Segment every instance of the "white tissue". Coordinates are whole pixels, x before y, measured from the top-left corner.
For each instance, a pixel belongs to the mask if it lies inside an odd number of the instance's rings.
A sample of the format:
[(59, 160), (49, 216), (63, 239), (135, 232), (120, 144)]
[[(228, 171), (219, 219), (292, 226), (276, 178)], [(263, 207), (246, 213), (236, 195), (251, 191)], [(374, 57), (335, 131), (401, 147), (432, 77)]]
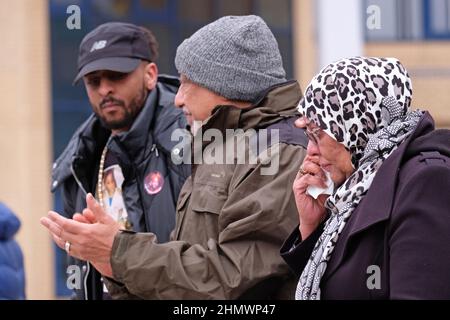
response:
[(327, 179), (326, 183), (327, 187), (325, 188), (321, 188), (311, 185), (307, 187), (306, 193), (308, 194), (315, 199), (321, 194), (326, 194), (330, 195), (333, 193), (334, 187), (334, 183), (332, 180), (329, 172), (324, 170)]

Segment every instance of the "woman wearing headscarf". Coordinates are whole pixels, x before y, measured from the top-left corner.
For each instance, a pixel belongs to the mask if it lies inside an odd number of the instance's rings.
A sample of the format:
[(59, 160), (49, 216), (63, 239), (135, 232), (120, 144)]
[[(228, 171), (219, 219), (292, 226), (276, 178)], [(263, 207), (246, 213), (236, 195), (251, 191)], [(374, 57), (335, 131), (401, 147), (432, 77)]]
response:
[(434, 130), (434, 122), (429, 112), (410, 109), (412, 90), (411, 81), (406, 70), (397, 59), (355, 57), (334, 62), (323, 69), (311, 81), (298, 107), (302, 117), (297, 120), (296, 126), (304, 129), (309, 139), (307, 154), (294, 182), (293, 189), (299, 214), (299, 225), (285, 242), (281, 250), (281, 255), (299, 277), (296, 299), (450, 299), (450, 130)]

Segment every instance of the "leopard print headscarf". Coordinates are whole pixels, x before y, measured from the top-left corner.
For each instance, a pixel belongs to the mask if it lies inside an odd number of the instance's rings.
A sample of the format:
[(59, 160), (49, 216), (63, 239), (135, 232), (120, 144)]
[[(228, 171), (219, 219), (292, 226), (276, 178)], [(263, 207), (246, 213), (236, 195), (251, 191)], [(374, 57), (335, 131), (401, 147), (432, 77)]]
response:
[(412, 93), (411, 81), (407, 72), (400, 62), (393, 58), (377, 58), (356, 57), (340, 60), (325, 67), (312, 80), (298, 106), (299, 112), (311, 120), (350, 152), (355, 171), (326, 201), (325, 205), (331, 214), (325, 224), (323, 232), (316, 243), (310, 258), (300, 277), (296, 292), (296, 299), (320, 299), (320, 282), (340, 234), (353, 211), (366, 194), (379, 168), (385, 159), (412, 133), (423, 114), (423, 110), (409, 111)]

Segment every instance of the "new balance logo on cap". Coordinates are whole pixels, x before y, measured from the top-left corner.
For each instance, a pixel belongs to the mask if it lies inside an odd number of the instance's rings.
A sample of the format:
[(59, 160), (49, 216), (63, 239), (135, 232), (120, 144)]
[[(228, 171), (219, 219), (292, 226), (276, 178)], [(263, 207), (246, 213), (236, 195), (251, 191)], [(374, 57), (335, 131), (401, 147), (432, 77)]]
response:
[(149, 40), (143, 28), (132, 24), (120, 22), (109, 22), (99, 26), (87, 34), (83, 39), (79, 48), (77, 75), (74, 80), (74, 84), (83, 77), (89, 73), (100, 70), (107, 70), (124, 73), (128, 73), (136, 69), (142, 60), (148, 61), (152, 61), (152, 53), (150, 49)]
[(96, 41), (92, 46), (90, 50), (90, 52), (92, 52), (96, 50), (103, 49), (106, 45), (107, 41), (106, 40), (102, 40), (100, 41)]

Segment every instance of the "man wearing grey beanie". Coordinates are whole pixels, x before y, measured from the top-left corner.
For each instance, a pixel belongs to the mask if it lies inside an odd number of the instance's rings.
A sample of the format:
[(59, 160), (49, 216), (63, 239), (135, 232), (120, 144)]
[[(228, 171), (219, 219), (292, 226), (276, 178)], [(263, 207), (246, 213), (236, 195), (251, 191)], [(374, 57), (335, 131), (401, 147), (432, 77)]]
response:
[[(198, 122), (194, 140), (206, 132), (219, 132), (228, 139), (203, 139), (198, 151), (194, 142), (194, 157), (199, 150), (205, 161), (192, 164), (192, 175), (185, 183), (178, 199), (176, 226), (170, 242), (160, 244), (153, 233), (134, 233), (118, 231), (114, 237), (102, 242), (111, 244), (110, 251), (100, 252), (92, 238), (86, 238), (84, 242), (94, 247), (79, 253), (86, 259), (91, 261), (103, 271), (108, 289), (113, 298), (176, 299), (292, 299), (296, 282), (279, 254), (279, 249), (298, 217), (291, 186), (305, 155), (307, 140), (302, 130), (294, 128), (296, 108), (302, 93), (296, 81), (286, 81), (281, 57), (276, 40), (265, 22), (258, 16), (226, 16), (200, 29), (178, 47), (175, 63), (181, 77), (181, 84), (174, 103), (182, 109), (192, 127)], [(212, 144), (216, 150), (227, 152), (234, 147), (235, 135), (228, 136), (230, 130), (255, 131), (258, 140), (262, 131), (279, 139), (270, 139), (270, 144), (257, 150), (258, 158), (271, 161), (278, 159), (276, 171), (269, 174), (263, 172), (268, 161), (240, 162), (234, 157), (232, 162), (208, 162), (205, 153)], [(106, 224), (101, 208), (91, 199), (87, 199), (88, 209)], [(252, 143), (246, 143), (243, 151), (248, 151)], [(99, 260), (106, 255), (109, 259)]]
[(193, 82), (214, 92), (230, 100), (245, 101), (253, 102), (269, 87), (286, 82), (282, 61), (277, 42), (269, 28), (261, 18), (257, 16), (236, 17), (228, 16), (206, 26), (195, 33), (178, 47), (175, 62), (178, 72), (184, 75)]

